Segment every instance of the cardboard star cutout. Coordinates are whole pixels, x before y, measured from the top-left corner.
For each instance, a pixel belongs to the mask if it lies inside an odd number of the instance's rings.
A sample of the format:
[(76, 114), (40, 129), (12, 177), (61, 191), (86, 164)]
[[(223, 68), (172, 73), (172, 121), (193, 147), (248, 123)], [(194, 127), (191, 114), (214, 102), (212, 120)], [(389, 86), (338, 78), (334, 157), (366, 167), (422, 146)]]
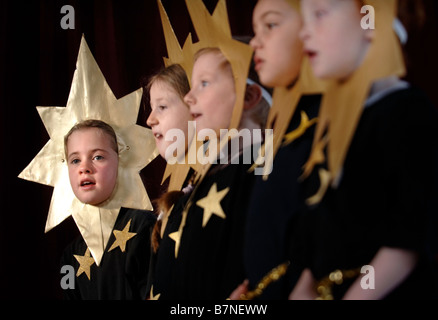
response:
[(175, 240), (175, 258), (179, 257), (178, 256), (179, 249), (181, 237), (182, 236), (181, 231), (177, 231), (169, 234), (169, 238), (171, 238), (174, 242)]
[[(219, 0), (212, 15), (209, 13), (202, 0), (186, 0), (186, 4), (199, 41), (191, 44), (191, 36), (188, 37), (183, 49), (182, 59), (184, 63), (178, 60), (185, 70), (190, 82), (193, 65), (193, 61), (190, 63), (184, 61), (188, 58), (193, 59), (193, 55), (198, 51), (204, 48), (219, 48), (231, 65), (233, 75), (235, 83), (236, 96), (236, 100), (228, 129), (238, 129), (243, 111), (244, 99), (247, 77), (253, 52), (252, 48), (248, 45), (233, 39), (230, 28), (225, 0)], [(203, 166), (200, 164), (196, 166), (197, 176), (197, 184), (194, 189), (182, 214), (182, 221), (179, 228), (178, 233), (171, 234), (176, 242), (175, 251), (175, 256), (177, 257), (181, 238), (187, 217), (188, 210), (192, 204), (192, 199), (203, 179), (211, 166), (210, 162)], [(165, 10), (159, 5), (162, 19), (164, 26), (166, 41), (169, 53), (169, 57), (177, 57), (181, 52), (179, 46), (175, 41), (176, 37), (174, 34), (169, 22), (168, 17), (163, 14)], [(219, 144), (219, 150), (228, 143), (229, 136), (225, 136)]]
[(199, 41), (193, 44), (190, 34), (186, 40), (183, 49), (181, 49), (168, 18), (160, 2), (159, 5), (166, 41), (169, 57), (169, 59), (165, 59), (166, 64), (170, 62), (181, 64), (185, 70), (190, 82), (193, 65), (193, 57), (196, 52), (204, 48), (219, 48), (231, 65), (233, 76), (235, 81), (236, 99), (230, 124), (228, 129), (237, 129), (240, 123), (241, 117), (243, 110), (244, 95), (246, 90), (246, 82), (253, 51), (251, 47), (244, 43), (233, 39), (229, 23), (225, 0), (219, 0), (212, 15), (209, 13), (202, 0), (186, 0), (186, 4)]
[(186, 71), (189, 83), (191, 79), (191, 72), (193, 65), (193, 59), (194, 51), (192, 38), (190, 32), (182, 48), (181, 47), (174, 31), (171, 24), (168, 16), (162, 4), (161, 0), (157, 0), (159, 10), (165, 39), (168, 56), (167, 58), (163, 58), (165, 66), (169, 66), (173, 64), (180, 64), (184, 69)]
[(299, 127), (294, 130), (284, 135), (282, 146), (286, 146), (290, 144), (297, 139), (303, 135), (304, 135), (307, 130), (308, 129), (317, 122), (317, 118), (310, 120), (309, 119), (308, 115), (303, 111), (301, 111), (301, 121)]
[[(193, 52), (196, 52), (203, 48), (219, 48), (231, 65), (235, 83), (236, 99), (230, 124), (228, 129), (238, 129), (243, 111), (244, 97), (246, 89), (246, 83), (253, 52), (253, 50), (249, 45), (233, 39), (229, 23), (227, 9), (225, 0), (219, 0), (212, 15), (211, 15), (201, 0), (186, 0), (186, 4), (199, 41), (193, 45)], [(192, 74), (190, 70), (187, 74)]]
[[(169, 18), (160, 0), (157, 0), (165, 38), (168, 55), (168, 58), (164, 58), (164, 64), (167, 67), (173, 64), (180, 64), (186, 72), (189, 84), (191, 80), (191, 73), (193, 66), (193, 59), (194, 51), (191, 33), (188, 36), (182, 49), (180, 46), (178, 40), (170, 22)], [(183, 163), (167, 164), (163, 175), (162, 184), (170, 177), (168, 187), (168, 191), (180, 191), (192, 167), (197, 172), (200, 166), (197, 163), (196, 159), (188, 159), (190, 148), (195, 150), (195, 154), (199, 144), (195, 138), (189, 143), (187, 152)]]
[(199, 148), (202, 147), (202, 142), (194, 140), (189, 144), (188, 149), (184, 157), (184, 162), (180, 163), (177, 162), (173, 164), (167, 163), (165, 171), (162, 178), (162, 184), (170, 177), (167, 191), (180, 191), (184, 184), (191, 169), (193, 169), (195, 173), (198, 172), (202, 172), (202, 165), (195, 160), (197, 159), (189, 159), (192, 155), (196, 156), (196, 153)]
[(91, 280), (91, 266), (95, 263), (94, 259), (90, 256), (90, 251), (88, 247), (84, 255), (85, 256), (75, 255), (74, 256), (79, 263), (79, 267), (77, 271), (76, 276), (78, 277), (83, 273), (85, 273), (88, 279)]
[(169, 236), (174, 242), (175, 240), (175, 259), (178, 258), (178, 254), (182, 236), (184, 227), (185, 227), (186, 222), (189, 208), (191, 207), (192, 203), (191, 199), (189, 199), (188, 202), (185, 207), (182, 214), (182, 220), (179, 227), (178, 231), (169, 234)]
[(150, 299), (148, 300), (159, 300), (160, 296), (162, 295), (160, 294), (158, 294), (154, 295), (153, 288), (153, 286), (151, 286), (150, 295)]
[[(400, 43), (393, 29), (393, 22), (396, 17), (398, 0), (366, 0), (365, 4), (373, 6), (375, 10), (376, 27), (374, 31), (374, 37), (366, 57), (362, 64), (347, 81), (341, 83), (333, 81), (328, 83), (326, 92), (321, 103), (318, 123), (316, 129), (312, 154), (305, 166), (306, 177), (312, 170), (315, 165), (322, 162), (321, 157), (324, 153), (323, 149), (327, 144), (327, 163), (330, 176), (329, 183), (336, 187), (339, 181), (344, 161), (364, 108), (364, 104), (375, 81), (394, 75), (400, 77), (405, 76), (405, 67)], [(324, 139), (328, 139), (328, 143), (321, 143)]]
[(223, 219), (227, 218), (225, 214), (220, 203), (229, 191), (229, 187), (226, 188), (218, 192), (216, 183), (214, 183), (210, 189), (207, 196), (197, 201), (196, 204), (200, 207), (204, 209), (202, 227), (205, 227), (213, 214)]
[(126, 245), (127, 241), (134, 237), (138, 233), (129, 232), (130, 227), (132, 219), (131, 219), (124, 228), (123, 230), (114, 230), (113, 232), (116, 239), (115, 240), (108, 252), (119, 247), (122, 252), (125, 252), (126, 248)]
[[(235, 81), (236, 99), (230, 124), (228, 129), (238, 128), (243, 110), (244, 95), (246, 88), (246, 82), (253, 51), (250, 46), (239, 41), (233, 39), (230, 28), (225, 0), (219, 0), (215, 9), (211, 16), (202, 0), (195, 0), (185, 1), (199, 41), (194, 44), (190, 33), (186, 39), (183, 48), (181, 48), (168, 17), (160, 0), (157, 0), (165, 37), (168, 54), (169, 58), (164, 58), (164, 62), (166, 66), (173, 64), (179, 64), (184, 68), (190, 83), (193, 66), (193, 57), (196, 52), (204, 48), (219, 48), (230, 63)], [(186, 158), (184, 164), (167, 165), (163, 179), (163, 183), (170, 175), (169, 190), (180, 190), (191, 167), (199, 174), (198, 179), (207, 172), (210, 164), (204, 166), (196, 161), (191, 162)], [(227, 136), (220, 143), (221, 149), (227, 142)], [(192, 141), (189, 145), (199, 147), (198, 141)]]
[[(20, 178), (54, 187), (45, 230), (47, 232), (71, 215), (78, 227), (98, 266), (121, 207), (125, 207), (137, 209), (152, 210), (152, 205), (139, 173), (147, 165), (158, 155), (151, 130), (140, 126), (136, 124), (140, 103), (142, 88), (120, 99), (116, 99), (91, 53), (83, 36), (82, 38), (77, 63), (68, 100), (66, 107), (36, 107), (50, 137), (49, 141), (32, 161), (20, 174)], [(112, 195), (109, 199), (99, 206), (94, 206), (81, 203), (74, 195), (70, 185), (64, 150), (64, 137), (73, 125), (85, 119), (96, 119), (101, 120), (112, 126), (116, 133), (119, 146), (119, 162), (117, 183)]]

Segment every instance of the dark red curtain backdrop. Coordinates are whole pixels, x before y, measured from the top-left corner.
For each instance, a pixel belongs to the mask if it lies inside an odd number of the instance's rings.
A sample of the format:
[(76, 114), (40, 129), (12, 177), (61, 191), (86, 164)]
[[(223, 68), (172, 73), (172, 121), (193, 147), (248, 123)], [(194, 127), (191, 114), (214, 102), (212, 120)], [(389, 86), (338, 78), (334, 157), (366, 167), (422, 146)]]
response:
[[(61, 0), (22, 1), (0, 0), (0, 181), (0, 299), (62, 299), (59, 259), (63, 249), (78, 233), (74, 222), (69, 219), (45, 235), (44, 228), (53, 188), (18, 179), (18, 175), (48, 141), (49, 137), (36, 110), (36, 106), (66, 106), (82, 33), (115, 95), (118, 99), (138, 89), (142, 78), (149, 75), (162, 66), (162, 57), (167, 55), (156, 0), (132, 0), (128, 1), (108, 0)], [(426, 91), (434, 103), (438, 105), (438, 93), (435, 88), (438, 71), (437, 22), (438, 2), (431, 0), (425, 0), (428, 16), (426, 28), (412, 36), (408, 47), (409, 59), (409, 80)], [(227, 4), (232, 32), (236, 36), (252, 35), (251, 16), (256, 0), (228, 0)], [(196, 37), (183, 0), (162, 0), (181, 45), (190, 31)], [(158, 158), (142, 172), (142, 177), (152, 199), (158, 197), (164, 188), (159, 185), (165, 164)], [(61, 9), (64, 5), (71, 5), (75, 11), (75, 30), (62, 30), (60, 23), (62, 18)], [(210, 11), (214, 10), (217, 0), (203, 0)], [(148, 111), (141, 111), (139, 117), (138, 124), (144, 125)]]

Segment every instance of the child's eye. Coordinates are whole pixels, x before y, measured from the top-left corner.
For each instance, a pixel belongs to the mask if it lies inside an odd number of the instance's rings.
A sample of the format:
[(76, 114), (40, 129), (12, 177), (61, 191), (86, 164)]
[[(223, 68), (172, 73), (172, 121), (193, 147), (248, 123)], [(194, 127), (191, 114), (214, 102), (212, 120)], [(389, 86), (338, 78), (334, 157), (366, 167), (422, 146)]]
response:
[(204, 80), (202, 81), (201, 82), (201, 86), (203, 87), (207, 87), (209, 84), (209, 82)]
[(93, 157), (93, 160), (102, 160), (105, 158), (103, 156), (97, 155)]
[(279, 25), (276, 23), (270, 22), (272, 23), (266, 23), (266, 27), (269, 31), (270, 30), (276, 27), (277, 26)]
[(74, 165), (79, 163), (80, 162), (79, 159), (74, 159), (70, 161), (71, 164), (75, 164)]
[(167, 106), (163, 105), (159, 105), (161, 106), (158, 106), (158, 109), (161, 111), (165, 110), (166, 108), (167, 110)]
[(316, 10), (314, 14), (315, 14), (315, 17), (319, 19), (323, 17), (327, 14), (327, 11), (322, 9), (318, 9), (320, 10)]

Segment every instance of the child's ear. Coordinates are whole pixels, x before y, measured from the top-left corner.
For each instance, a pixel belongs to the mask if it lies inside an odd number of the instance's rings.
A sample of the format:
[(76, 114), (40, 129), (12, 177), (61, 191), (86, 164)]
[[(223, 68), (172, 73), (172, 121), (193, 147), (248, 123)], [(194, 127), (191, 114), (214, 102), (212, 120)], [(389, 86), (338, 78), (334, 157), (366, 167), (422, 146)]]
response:
[(245, 93), (244, 102), (244, 110), (248, 110), (253, 108), (254, 107), (258, 104), (262, 97), (262, 92), (260, 86), (256, 84), (250, 84), (252, 85), (247, 85)]

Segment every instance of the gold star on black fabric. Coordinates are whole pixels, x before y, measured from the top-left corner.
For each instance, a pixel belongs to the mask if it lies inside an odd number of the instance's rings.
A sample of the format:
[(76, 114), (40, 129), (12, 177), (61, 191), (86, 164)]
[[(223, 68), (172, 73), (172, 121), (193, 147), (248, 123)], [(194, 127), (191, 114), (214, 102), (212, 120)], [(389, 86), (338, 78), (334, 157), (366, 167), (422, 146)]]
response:
[(77, 272), (76, 275), (78, 277), (83, 273), (85, 273), (89, 280), (91, 280), (91, 274), (90, 270), (91, 266), (95, 263), (94, 259), (91, 256), (89, 248), (87, 248), (85, 253), (84, 256), (77, 255), (73, 255), (79, 263), (80, 264)]
[(126, 245), (127, 241), (134, 237), (136, 233), (129, 232), (129, 230), (131, 223), (132, 219), (131, 219), (122, 231), (116, 230), (113, 231), (114, 235), (116, 239), (109, 250), (107, 251), (111, 251), (114, 249), (118, 247), (120, 247), (121, 251), (125, 253), (126, 247)]

